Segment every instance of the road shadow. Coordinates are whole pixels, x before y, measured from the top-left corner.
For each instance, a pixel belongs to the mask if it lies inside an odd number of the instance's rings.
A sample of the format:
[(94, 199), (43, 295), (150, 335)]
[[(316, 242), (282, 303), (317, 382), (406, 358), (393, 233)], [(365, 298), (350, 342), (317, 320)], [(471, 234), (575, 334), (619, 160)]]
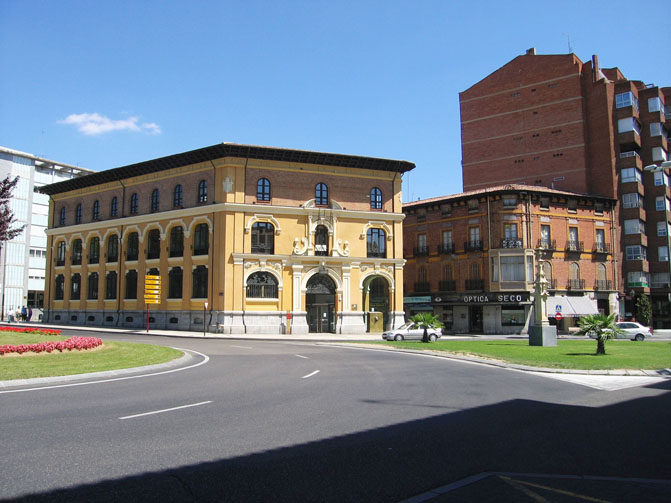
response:
[[(304, 444), (162, 471), (143, 473), (124, 478), (26, 496), (15, 501), (24, 502), (142, 502), (335, 501), (387, 502), (401, 500), (481, 472), (504, 472), (633, 477), (668, 479), (671, 473), (671, 428), (667, 425), (671, 406), (671, 381), (654, 386), (668, 391), (658, 396), (642, 398), (603, 407), (567, 406), (528, 400), (515, 400), (468, 410), (441, 413), (433, 417)], [(510, 501), (505, 493), (485, 492), (478, 496), (478, 501)], [(630, 493), (627, 501), (646, 501), (644, 493), (634, 499)]]

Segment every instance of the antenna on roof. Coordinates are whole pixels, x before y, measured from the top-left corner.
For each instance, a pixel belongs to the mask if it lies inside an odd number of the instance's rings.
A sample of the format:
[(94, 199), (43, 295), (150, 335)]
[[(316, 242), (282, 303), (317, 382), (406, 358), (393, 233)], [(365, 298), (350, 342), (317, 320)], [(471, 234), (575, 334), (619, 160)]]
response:
[(565, 34), (567, 38), (568, 49), (568, 53), (571, 54), (573, 53), (573, 50), (571, 42), (570, 34), (565, 33)]

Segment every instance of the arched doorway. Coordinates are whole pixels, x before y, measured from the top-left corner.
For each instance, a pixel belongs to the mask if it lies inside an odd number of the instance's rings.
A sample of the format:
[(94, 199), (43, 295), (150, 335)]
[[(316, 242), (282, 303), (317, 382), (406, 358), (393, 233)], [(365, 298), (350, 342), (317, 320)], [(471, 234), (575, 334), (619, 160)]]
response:
[(366, 311), (373, 312), (379, 312), (383, 313), (383, 320), (384, 328), (389, 327), (389, 304), (390, 300), (389, 289), (389, 284), (386, 278), (379, 276), (373, 276), (367, 283), (364, 293), (367, 296), (364, 300), (364, 304)]
[(307, 320), (310, 333), (323, 333), (328, 332), (335, 333), (335, 298), (336, 288), (332, 279), (326, 274), (316, 274), (307, 281), (306, 302)]

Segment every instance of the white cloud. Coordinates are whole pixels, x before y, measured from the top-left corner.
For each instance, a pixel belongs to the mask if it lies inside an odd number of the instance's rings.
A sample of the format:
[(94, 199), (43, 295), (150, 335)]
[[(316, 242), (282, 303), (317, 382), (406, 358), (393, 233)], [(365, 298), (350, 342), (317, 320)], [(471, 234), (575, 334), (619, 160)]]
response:
[(75, 125), (80, 133), (87, 135), (93, 136), (115, 131), (145, 132), (151, 134), (159, 134), (162, 132), (160, 126), (155, 123), (139, 123), (139, 117), (130, 117), (126, 119), (114, 120), (96, 113), (85, 113), (81, 114), (71, 114), (64, 119), (57, 122), (64, 124)]

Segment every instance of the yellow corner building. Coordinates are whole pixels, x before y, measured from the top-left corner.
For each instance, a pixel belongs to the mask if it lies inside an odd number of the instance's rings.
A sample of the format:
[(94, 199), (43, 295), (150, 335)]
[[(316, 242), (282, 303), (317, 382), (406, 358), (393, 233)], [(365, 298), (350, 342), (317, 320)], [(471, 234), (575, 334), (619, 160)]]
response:
[(403, 256), (401, 176), (415, 166), (407, 161), (225, 143), (88, 175), (40, 188), (50, 196), (45, 321), (53, 323), (143, 328), (148, 318), (151, 329), (200, 330), (230, 334), (327, 332), (349, 334), (383, 330), (403, 324)]

